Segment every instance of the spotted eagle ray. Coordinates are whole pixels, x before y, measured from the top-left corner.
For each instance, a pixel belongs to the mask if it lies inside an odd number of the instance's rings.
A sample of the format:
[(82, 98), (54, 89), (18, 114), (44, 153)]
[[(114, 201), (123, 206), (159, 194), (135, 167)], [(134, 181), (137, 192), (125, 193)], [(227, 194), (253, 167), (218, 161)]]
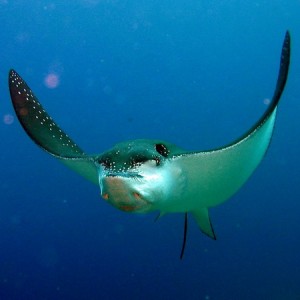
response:
[(238, 139), (220, 148), (207, 151), (186, 151), (166, 141), (141, 139), (118, 143), (111, 149), (101, 154), (95, 155), (86, 155), (47, 113), (29, 87), (16, 71), (10, 69), (9, 76), (9, 86), (12, 103), (19, 121), (30, 138), (40, 147), (73, 170), (92, 182), (100, 185), (101, 195), (104, 200), (122, 211), (129, 212), (143, 213), (157, 211), (162, 215), (169, 213), (185, 213), (184, 235), (181, 253), (181, 259), (185, 248), (187, 229), (187, 213), (191, 213), (203, 233), (216, 240), (216, 238), (209, 215), (208, 209), (224, 202), (239, 190), (260, 163), (266, 152), (270, 142), (274, 127), (278, 104), (287, 80), (290, 60), (290, 35), (287, 31), (283, 42), (278, 79), (273, 97), (265, 112), (251, 128)]

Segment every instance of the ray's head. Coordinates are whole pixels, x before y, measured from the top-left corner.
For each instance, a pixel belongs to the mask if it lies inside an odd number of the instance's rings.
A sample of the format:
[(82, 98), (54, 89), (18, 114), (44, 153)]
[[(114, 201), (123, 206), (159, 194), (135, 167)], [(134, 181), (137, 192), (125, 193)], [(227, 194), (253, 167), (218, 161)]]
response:
[(117, 145), (97, 158), (97, 163), (99, 166), (99, 181), (102, 198), (120, 210), (130, 212), (148, 212), (158, 209), (161, 202), (167, 197), (171, 190), (173, 182), (172, 175), (173, 170), (170, 166), (169, 160), (172, 155), (171, 150), (174, 146), (168, 143), (154, 140), (134, 140), (117, 144)]

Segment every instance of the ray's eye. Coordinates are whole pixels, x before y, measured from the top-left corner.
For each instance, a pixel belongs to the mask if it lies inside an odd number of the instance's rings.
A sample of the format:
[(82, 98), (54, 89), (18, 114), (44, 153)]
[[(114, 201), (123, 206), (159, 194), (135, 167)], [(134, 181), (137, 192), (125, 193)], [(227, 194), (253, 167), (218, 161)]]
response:
[(157, 152), (161, 155), (165, 157), (167, 157), (169, 153), (169, 152), (167, 148), (164, 144), (156, 144), (155, 147)]

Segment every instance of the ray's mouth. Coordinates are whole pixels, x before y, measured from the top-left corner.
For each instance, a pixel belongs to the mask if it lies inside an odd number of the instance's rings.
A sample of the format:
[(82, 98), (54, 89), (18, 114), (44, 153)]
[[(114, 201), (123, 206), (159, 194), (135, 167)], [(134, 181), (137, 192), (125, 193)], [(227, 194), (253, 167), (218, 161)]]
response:
[(117, 189), (112, 189), (111, 193), (105, 192), (101, 194), (102, 198), (110, 203), (117, 208), (123, 211), (127, 212), (131, 212), (138, 211), (149, 205), (149, 203), (145, 200), (142, 197), (138, 192), (131, 192), (133, 193), (126, 192), (129, 194), (125, 195), (123, 194), (127, 191), (121, 191), (120, 189), (116, 190)]
[(120, 205), (122, 206), (117, 207), (121, 210), (125, 212), (133, 212), (137, 211), (142, 207), (135, 205)]

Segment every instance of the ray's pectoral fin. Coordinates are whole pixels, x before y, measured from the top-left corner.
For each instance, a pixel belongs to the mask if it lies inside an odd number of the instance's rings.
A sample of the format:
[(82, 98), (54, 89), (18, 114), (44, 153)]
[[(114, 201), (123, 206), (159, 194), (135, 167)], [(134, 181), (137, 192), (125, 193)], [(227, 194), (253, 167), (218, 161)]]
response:
[(202, 232), (211, 238), (215, 240), (216, 240), (216, 236), (213, 229), (210, 219), (208, 209), (206, 208), (200, 208), (192, 212), (192, 214), (196, 221)]
[(85, 154), (58, 126), (47, 113), (41, 105), (38, 100), (24, 80), (12, 69), (9, 74), (9, 86), (12, 102), (17, 116), (26, 133), (30, 136), (33, 141), (45, 150), (53, 155), (61, 157), (80, 157)]
[(60, 128), (47, 113), (29, 87), (26, 83), (14, 70), (10, 70), (9, 75), (9, 86), (11, 98), (16, 114), (22, 126), (30, 138), (43, 149), (58, 159), (70, 168), (89, 180), (98, 185), (98, 179), (96, 167), (91, 157), (87, 156), (72, 140), (68, 135), (63, 132)]
[(207, 208), (218, 205), (230, 198), (233, 194), (237, 192), (248, 179), (260, 163), (266, 152), (270, 143), (274, 127), (276, 117), (277, 107), (286, 83), (288, 74), (290, 59), (290, 37), (289, 32), (286, 32), (281, 54), (280, 66), (279, 73), (275, 90), (272, 100), (267, 109), (255, 124), (248, 131), (235, 141), (221, 148), (207, 151), (182, 153), (173, 157), (173, 161), (181, 167), (182, 173), (186, 174), (189, 184), (189, 190), (187, 193), (188, 199), (194, 199), (191, 211), (202, 231), (212, 238), (216, 238), (209, 219)]

